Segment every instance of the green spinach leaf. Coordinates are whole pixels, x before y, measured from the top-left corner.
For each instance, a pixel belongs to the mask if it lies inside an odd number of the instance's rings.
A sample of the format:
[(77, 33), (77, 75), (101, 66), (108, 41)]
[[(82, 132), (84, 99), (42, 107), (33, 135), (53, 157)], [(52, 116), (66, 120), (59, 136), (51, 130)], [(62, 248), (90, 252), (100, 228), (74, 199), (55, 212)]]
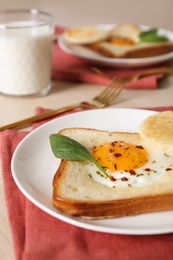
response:
[(89, 151), (83, 146), (78, 142), (66, 136), (59, 134), (51, 134), (49, 138), (52, 151), (56, 157), (60, 159), (70, 160), (74, 161), (73, 160), (79, 161), (77, 160), (86, 160), (91, 162), (97, 166), (99, 170), (103, 173), (105, 177), (109, 177), (105, 170), (99, 165), (91, 155)]
[(160, 35), (158, 33), (158, 29), (154, 28), (151, 29), (146, 31), (141, 32), (139, 36), (141, 42), (154, 42), (152, 43), (156, 42), (154, 43), (164, 42), (168, 41), (168, 38), (166, 36)]

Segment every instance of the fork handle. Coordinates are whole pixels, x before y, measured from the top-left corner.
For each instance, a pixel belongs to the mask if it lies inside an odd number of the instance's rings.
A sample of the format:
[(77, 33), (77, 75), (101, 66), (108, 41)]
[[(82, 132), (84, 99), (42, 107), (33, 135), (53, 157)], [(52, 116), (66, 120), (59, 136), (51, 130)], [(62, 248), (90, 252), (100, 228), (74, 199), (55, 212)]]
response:
[(163, 68), (149, 69), (147, 70), (139, 73), (141, 78), (141, 76), (156, 74), (160, 73), (169, 74), (173, 74), (173, 67), (165, 67), (167, 68)]
[(0, 127), (0, 131), (7, 129), (21, 129), (21, 128), (29, 126), (34, 123), (43, 120), (54, 117), (54, 116), (59, 115), (63, 113), (68, 112), (74, 109), (78, 108), (82, 106), (83, 105), (79, 103), (74, 105), (66, 106), (66, 107), (54, 110), (52, 110), (42, 113), (38, 115), (23, 119), (19, 121)]

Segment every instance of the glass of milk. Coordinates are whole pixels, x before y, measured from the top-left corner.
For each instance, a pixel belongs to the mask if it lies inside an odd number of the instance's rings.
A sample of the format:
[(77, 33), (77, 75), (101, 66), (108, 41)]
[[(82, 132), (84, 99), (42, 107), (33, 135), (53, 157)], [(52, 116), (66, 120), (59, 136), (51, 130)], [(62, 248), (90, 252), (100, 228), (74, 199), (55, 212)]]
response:
[(51, 53), (54, 30), (54, 18), (51, 14), (35, 10), (18, 10), (14, 11), (6, 11), (0, 13), (0, 93), (5, 95), (16, 96), (42, 96), (47, 94), (51, 88)]

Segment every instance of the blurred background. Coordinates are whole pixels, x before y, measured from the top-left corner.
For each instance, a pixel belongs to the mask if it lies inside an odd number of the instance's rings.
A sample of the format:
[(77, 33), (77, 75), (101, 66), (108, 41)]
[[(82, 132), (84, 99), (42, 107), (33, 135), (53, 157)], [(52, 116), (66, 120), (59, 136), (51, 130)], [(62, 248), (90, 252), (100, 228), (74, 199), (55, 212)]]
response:
[(24, 8), (34, 8), (46, 11), (54, 14), (56, 23), (63, 26), (70, 26), (85, 25), (107, 23), (121, 23), (128, 22), (137, 23), (143, 25), (148, 25), (152, 26), (161, 27), (165, 29), (173, 30), (173, 0), (26, 0), (28, 1), (20, 0), (0, 0), (0, 10), (10, 9), (17, 8), (21, 9)]

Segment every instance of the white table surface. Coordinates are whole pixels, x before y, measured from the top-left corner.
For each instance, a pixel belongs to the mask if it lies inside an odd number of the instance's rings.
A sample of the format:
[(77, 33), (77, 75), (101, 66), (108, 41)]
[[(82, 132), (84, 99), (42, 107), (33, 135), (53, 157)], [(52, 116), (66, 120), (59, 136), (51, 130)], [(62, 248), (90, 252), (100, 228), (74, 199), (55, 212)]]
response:
[[(35, 0), (26, 0), (28, 1), (16, 0), (12, 1), (8, 0), (0, 0), (0, 11), (8, 9), (30, 9), (32, 8), (54, 13), (56, 24), (64, 26), (70, 26), (111, 23), (120, 23), (129, 22), (146, 25), (161, 27), (173, 31), (173, 0), (85, 0)], [(0, 124), (3, 125), (33, 115), (35, 107), (39, 106), (53, 109), (75, 103), (95, 96), (104, 86), (72, 82), (54, 81), (51, 92), (46, 97), (32, 98), (17, 98), (7, 97), (0, 95)], [(166, 106), (173, 105), (173, 76), (172, 74), (159, 82), (159, 88), (155, 90), (124, 90), (111, 107), (145, 107)], [(2, 181), (0, 176), (0, 259), (5, 260), (10, 260), (14, 259), (14, 255), (11, 237), (3, 194)]]

